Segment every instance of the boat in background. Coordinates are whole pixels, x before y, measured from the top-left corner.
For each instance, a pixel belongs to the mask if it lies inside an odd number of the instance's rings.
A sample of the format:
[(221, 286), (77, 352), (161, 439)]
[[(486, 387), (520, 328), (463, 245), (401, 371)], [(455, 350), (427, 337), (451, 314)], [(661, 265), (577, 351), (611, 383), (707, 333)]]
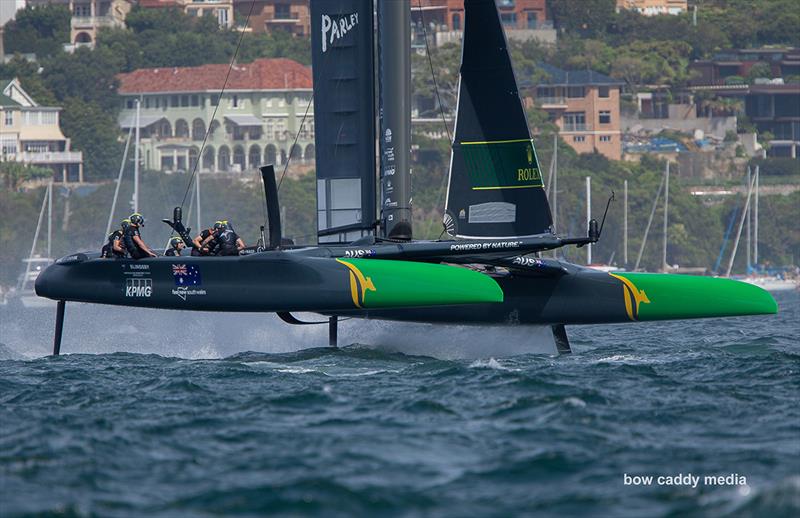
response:
[[(51, 309), (56, 307), (56, 302), (50, 299), (38, 296), (35, 291), (35, 283), (41, 272), (55, 262), (51, 255), (52, 231), (53, 183), (51, 179), (46, 189), (37, 223), (36, 229), (28, 258), (22, 260), (25, 267), (24, 272), (20, 274), (16, 288), (7, 293), (7, 300), (12, 303), (17, 302), (26, 308), (34, 308), (38, 309), (45, 308)], [(45, 256), (35, 254), (44, 216), (47, 210), (47, 247)]]

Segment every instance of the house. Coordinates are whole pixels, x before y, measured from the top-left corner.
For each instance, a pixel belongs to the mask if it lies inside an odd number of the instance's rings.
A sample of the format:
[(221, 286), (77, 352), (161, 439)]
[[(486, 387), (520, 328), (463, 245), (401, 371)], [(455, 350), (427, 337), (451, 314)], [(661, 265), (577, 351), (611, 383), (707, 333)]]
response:
[(84, 45), (93, 46), (96, 41), (98, 30), (104, 27), (124, 27), (126, 17), (133, 5), (133, 0), (27, 0), (29, 6), (48, 5), (66, 5), (72, 14), (70, 25), (70, 40), (71, 48)]
[(59, 117), (60, 107), (46, 107), (38, 105), (22, 88), (17, 78), (13, 79), (0, 79), (0, 161), (14, 161), (36, 166), (49, 168), (54, 171), (54, 181), (66, 183), (83, 182), (83, 159), (81, 151), (70, 151), (70, 141), (62, 133), (59, 126)]
[(297, 36), (309, 37), (311, 29), (311, 21), (309, 0), (234, 0), (235, 10), (241, 19), (245, 19), (250, 13), (249, 26), (253, 32), (259, 33), (263, 32), (284, 31)]
[(768, 156), (800, 158), (800, 48), (763, 48), (722, 51), (708, 60), (696, 61), (689, 65), (694, 74), (689, 86), (691, 92), (721, 99), (738, 99), (743, 107), (743, 114), (755, 128), (759, 135), (769, 137)]
[(616, 9), (618, 13), (621, 9), (635, 11), (645, 16), (654, 16), (666, 14), (673, 15), (678, 15), (687, 12), (688, 8), (688, 4), (687, 0), (616, 0)]
[[(439, 45), (461, 39), (464, 21), (464, 0), (413, 0), (411, 14), (414, 27), (412, 45), (424, 48), (424, 36), (425, 32)], [(545, 0), (496, 0), (501, 20), (508, 38), (522, 40), (535, 39), (545, 43), (555, 43), (557, 35), (551, 19), (549, 19)], [(426, 31), (421, 27), (424, 21)]]
[(212, 64), (195, 67), (142, 69), (117, 75), (122, 106), (118, 122), (125, 131), (137, 126), (137, 101), (139, 105), (138, 126), (140, 130), (141, 150), (144, 168), (166, 171), (189, 171), (194, 168), (208, 130), (199, 169), (206, 172), (242, 172), (267, 163), (284, 164), (290, 155), (294, 163), (311, 164), (315, 155), (312, 95), (312, 76), (310, 67), (285, 58), (264, 59), (247, 64), (238, 64), (232, 68), (224, 94), (220, 95), (228, 70), (228, 64)]
[(146, 9), (167, 9), (172, 8), (181, 10), (190, 16), (198, 17), (209, 16), (213, 17), (221, 28), (232, 28), (234, 21), (234, 10), (233, 0), (139, 0), (139, 6)]
[(544, 78), (534, 82), (523, 80), (520, 85), (521, 94), (527, 104), (534, 103), (547, 112), (551, 120), (558, 126), (561, 137), (579, 153), (597, 152), (610, 159), (617, 160), (621, 159), (622, 143), (620, 112), (620, 90), (623, 83), (606, 75), (590, 70), (568, 71), (546, 64), (540, 64), (539, 68), (544, 72)]

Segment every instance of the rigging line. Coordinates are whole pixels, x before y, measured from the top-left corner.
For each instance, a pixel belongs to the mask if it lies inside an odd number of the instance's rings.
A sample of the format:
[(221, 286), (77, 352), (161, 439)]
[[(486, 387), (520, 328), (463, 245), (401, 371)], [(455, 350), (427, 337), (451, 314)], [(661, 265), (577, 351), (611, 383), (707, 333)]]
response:
[[(246, 31), (242, 30), (234, 53), (228, 68), (224, 82), (218, 98), (217, 103), (212, 114), (212, 117), (205, 134), (186, 189), (180, 206), (182, 208), (185, 203), (188, 193), (192, 186), (197, 170), (199, 164), (202, 160), (204, 148), (206, 144), (213, 123), (216, 117), (217, 111), (222, 101), (222, 97), (225, 91), (229, 78), (231, 72), (237, 57)], [(248, 26), (250, 18), (252, 14), (256, 0), (252, 0), (251, 5), (245, 22), (244, 29)]]
[(443, 124), (447, 133), (450, 144), (453, 145), (453, 139), (448, 126), (447, 125), (443, 107), (435, 74), (429, 45), (427, 31), (423, 12), (421, 2), (421, 0), (418, 0), (418, 8), (420, 15), (420, 19), (422, 23), (424, 39), (425, 39), (426, 53), (429, 63), (431, 74), (433, 81), (438, 104)]
[(287, 159), (283, 172), (277, 186), (277, 190), (279, 190), (281, 186), (283, 180), (288, 170), (289, 165), (291, 161), (292, 156), (292, 152), (298, 140), (300, 132), (301, 132), (314, 98), (314, 94), (313, 91), (308, 103), (300, 125), (296, 134), (292, 145), (289, 149), (289, 153)]

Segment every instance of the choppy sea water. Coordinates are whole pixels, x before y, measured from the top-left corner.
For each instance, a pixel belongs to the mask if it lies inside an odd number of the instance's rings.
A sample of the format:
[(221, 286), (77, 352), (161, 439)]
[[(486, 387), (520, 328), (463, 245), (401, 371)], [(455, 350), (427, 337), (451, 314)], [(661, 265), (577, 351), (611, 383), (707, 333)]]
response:
[[(319, 343), (325, 332), (291, 335), (275, 324), (215, 315), (191, 317), (90, 307), (68, 308), (64, 353), (60, 358), (40, 357), (48, 350), (53, 317), (48, 313), (0, 313), (0, 492), (0, 516), (249, 516), (274, 515), (573, 516), (799, 516), (800, 506), (800, 294), (779, 294), (779, 316), (568, 328), (576, 354), (557, 357), (527, 353), (524, 342), (512, 357), (492, 354), (509, 348), (504, 334), (468, 345), (462, 335), (429, 351), (447, 358), (460, 346), (485, 352), (476, 359), (442, 359), (355, 340), (341, 350), (299, 348)], [(626, 483), (626, 476), (654, 476), (650, 485)], [(658, 477), (677, 476), (679, 484), (658, 483)], [(720, 484), (707, 483), (705, 476), (728, 476)], [(398, 334), (409, 343), (420, 337)], [(695, 487), (687, 475), (701, 477)]]

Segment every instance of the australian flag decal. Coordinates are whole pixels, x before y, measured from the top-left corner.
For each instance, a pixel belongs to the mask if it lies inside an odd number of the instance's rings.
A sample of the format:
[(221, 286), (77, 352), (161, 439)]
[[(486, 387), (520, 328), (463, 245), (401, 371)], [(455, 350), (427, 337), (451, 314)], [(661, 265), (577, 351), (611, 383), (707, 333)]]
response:
[(198, 266), (194, 265), (178, 264), (174, 264), (172, 267), (172, 271), (176, 287), (177, 286), (201, 286), (201, 274)]

